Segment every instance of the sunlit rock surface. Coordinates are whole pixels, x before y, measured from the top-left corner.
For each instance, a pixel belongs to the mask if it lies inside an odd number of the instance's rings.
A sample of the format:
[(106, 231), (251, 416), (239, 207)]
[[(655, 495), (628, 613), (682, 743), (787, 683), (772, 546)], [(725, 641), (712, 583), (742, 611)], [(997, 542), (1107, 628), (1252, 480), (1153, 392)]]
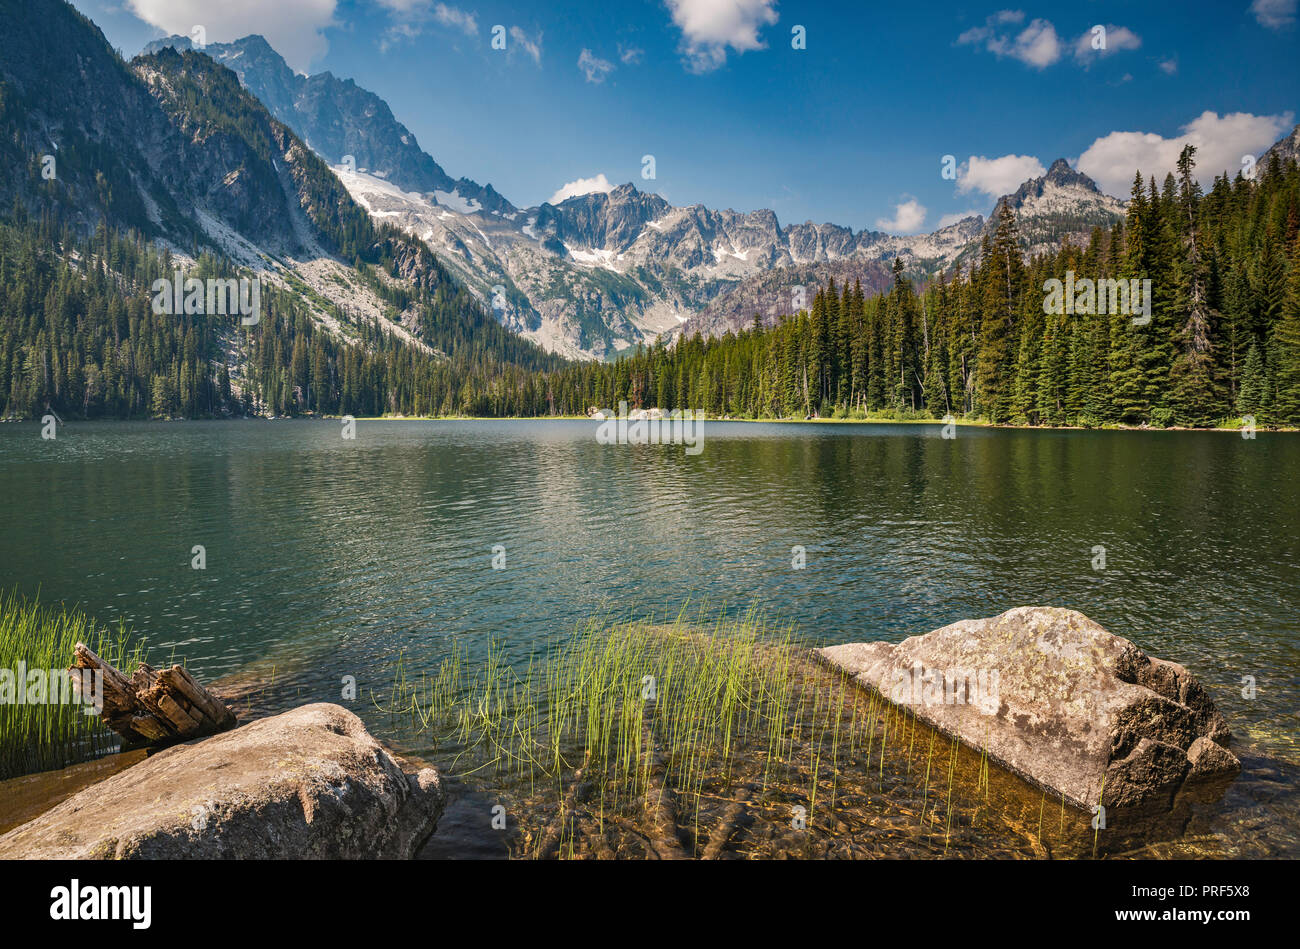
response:
[(986, 753), (994, 761), (1081, 807), (1135, 805), (1170, 799), (1185, 782), (1221, 777), (1240, 770), (1240, 762), (1226, 747), (1231, 732), (1200, 682), (1179, 664), (1149, 656), (1131, 642), (1114, 635), (1076, 610), (1045, 607), (1019, 607), (992, 618), (961, 621), (897, 644), (880, 642), (837, 645), (818, 651), (825, 660), (896, 703), (913, 708), (918, 718)]
[(434, 831), (446, 798), (438, 772), (428, 768), (408, 775), (367, 731), (358, 716), (334, 704), (307, 705), (201, 741), (175, 746), (80, 792), (48, 812), (0, 837), (0, 859), (24, 858), (149, 859), (279, 858), (300, 859), (410, 858)]

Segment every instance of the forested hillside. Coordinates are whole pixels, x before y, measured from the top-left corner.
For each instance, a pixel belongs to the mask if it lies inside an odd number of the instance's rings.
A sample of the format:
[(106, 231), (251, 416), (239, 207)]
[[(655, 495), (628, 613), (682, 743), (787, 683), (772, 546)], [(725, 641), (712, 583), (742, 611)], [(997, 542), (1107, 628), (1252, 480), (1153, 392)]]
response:
[[(354, 339), (344, 340), (319, 328), (297, 295), (268, 286), (262, 293), (260, 322), (247, 328), (225, 316), (155, 314), (148, 289), (155, 279), (172, 277), (173, 261), (139, 235), (124, 235), (102, 227), (86, 240), (32, 221), (0, 228), (0, 417), (35, 418), (51, 410), (63, 418), (220, 417), (233, 414), (488, 414), (493, 408), (484, 395), (509, 366), (521, 380), (536, 383), (535, 372), (561, 363), (498, 327), (498, 336), (476, 334), (452, 320), (431, 319), (430, 337), (446, 339), (455, 355), (421, 349), (399, 341), (381, 327), (360, 321), (350, 325)], [(413, 297), (399, 302), (427, 313), (459, 313), (459, 303), (420, 291), (386, 289)], [(187, 273), (200, 278), (233, 276), (233, 269), (205, 254)], [(385, 290), (377, 271), (362, 263), (362, 274)], [(349, 315), (337, 310), (336, 321), (347, 326)], [(523, 364), (505, 363), (506, 354)]]
[[(423, 242), (372, 218), (356, 204), (326, 164), (240, 85), (234, 73), (201, 54), (166, 49), (125, 64), (91, 22), (60, 0), (0, 1), (0, 183), (0, 417), (184, 417), (242, 414), (472, 412), (477, 404), (473, 381), (495, 376), (505, 362), (525, 373), (556, 369), (564, 363), (503, 327), (441, 264)], [(155, 313), (149, 304), (152, 282), (179, 272), (183, 278), (239, 277), (262, 280), (260, 321), (250, 328), (223, 316)]]
[[(575, 414), (625, 400), (635, 407), (692, 408), (734, 417), (969, 417), (1010, 424), (1210, 426), (1251, 414), (1259, 424), (1300, 425), (1300, 171), (1294, 162), (1270, 162), (1256, 181), (1220, 176), (1205, 195), (1194, 180), (1192, 149), (1162, 186), (1136, 175), (1126, 221), (1110, 230), (1096, 229), (1087, 245), (1022, 261), (1011, 216), (1004, 214), (973, 268), (918, 292), (900, 272), (889, 293), (867, 299), (859, 287), (829, 285), (816, 294), (808, 311), (785, 317), (777, 325), (706, 340), (697, 334), (670, 348), (658, 345), (611, 364), (534, 365), (468, 336), (458, 340), (456, 359), (399, 345), (378, 328), (362, 325), (357, 346), (342, 342), (314, 326), (292, 294), (270, 291), (261, 324), (247, 329), (212, 325), (203, 317), (154, 315), (144, 289), (171, 265), (145, 242), (103, 230), (83, 245), (33, 223), (5, 230), (0, 245), (0, 392), (5, 416), (34, 416), (46, 405), (75, 416), (189, 416), (234, 413), (464, 414), (485, 416)], [(1044, 312), (1047, 280), (1150, 279), (1150, 319), (1132, 313)], [(221, 355), (233, 335), (244, 366), (232, 381)]]

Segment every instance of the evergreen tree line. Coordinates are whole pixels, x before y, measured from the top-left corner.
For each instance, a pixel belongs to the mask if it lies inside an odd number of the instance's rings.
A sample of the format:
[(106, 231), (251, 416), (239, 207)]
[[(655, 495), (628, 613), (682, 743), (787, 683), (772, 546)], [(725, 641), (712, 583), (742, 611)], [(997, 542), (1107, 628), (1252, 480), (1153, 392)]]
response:
[[(397, 284), (363, 261), (358, 274), (391, 307), (390, 314), (414, 311), (417, 346), (398, 338), (383, 326), (335, 307), (331, 315), (343, 329), (342, 338), (317, 327), (298, 295), (268, 286), (263, 288), (259, 323), (244, 328), (237, 316), (155, 313), (150, 289), (156, 279), (172, 280), (177, 263), (138, 233), (123, 233), (101, 226), (84, 241), (49, 217), (31, 222), (20, 214), (20, 224), (0, 227), (0, 418), (38, 418), (50, 410), (62, 418), (220, 417), (244, 414), (464, 414), (549, 413), (549, 404), (534, 392), (544, 385), (545, 373), (565, 364), (500, 326), (458, 284), (440, 283), (434, 291)], [(184, 277), (237, 277), (235, 269), (210, 254), (199, 254), (197, 266), (184, 268)]]
[[(967, 417), (1002, 424), (1208, 426), (1252, 415), (1258, 424), (1300, 425), (1300, 173), (1294, 161), (1271, 161), (1256, 180), (1220, 175), (1206, 194), (1194, 178), (1195, 149), (1189, 145), (1161, 186), (1136, 174), (1125, 221), (1093, 231), (1086, 247), (1071, 246), (1025, 261), (1018, 247), (1015, 219), (1005, 206), (970, 269), (936, 280), (918, 293), (896, 260), (891, 291), (866, 300), (859, 285), (836, 287), (833, 281), (815, 294), (811, 307), (764, 328), (756, 314), (753, 328), (707, 340), (696, 334), (669, 348), (658, 343), (614, 364), (573, 366), (548, 377), (559, 412), (571, 413), (618, 404), (704, 410), (710, 415), (761, 418), (817, 417)], [(1150, 281), (1149, 312), (1101, 312), (1101, 300), (1078, 299), (1082, 308), (1046, 306), (1048, 279)]]
[[(396, 281), (402, 261), (357, 262), (359, 275), (394, 312), (416, 312), (417, 347), (354, 314), (333, 310), (344, 336), (321, 330), (297, 295), (266, 287), (259, 324), (244, 328), (231, 317), (154, 314), (148, 290), (154, 279), (172, 277), (173, 261), (138, 234), (104, 228), (81, 240), (47, 216), (0, 228), (0, 417), (37, 417), (51, 409), (65, 418), (219, 417), (234, 414), (549, 416), (583, 414), (594, 405), (698, 409), (716, 417), (961, 417), (1028, 425), (1213, 425), (1252, 415), (1259, 424), (1300, 425), (1300, 168), (1272, 162), (1256, 180), (1220, 175), (1204, 195), (1194, 179), (1194, 150), (1189, 147), (1163, 185), (1136, 175), (1126, 218), (1110, 229), (1095, 228), (1087, 245), (1023, 260), (1014, 219), (1005, 209), (973, 265), (917, 290), (897, 262), (890, 292), (866, 298), (859, 285), (821, 288), (804, 311), (711, 340), (696, 334), (669, 346), (659, 343), (612, 363), (566, 363), (502, 329), (455, 281), (439, 281), (432, 289)], [(1073, 279), (1151, 280), (1150, 315), (1099, 312), (1096, 304), (1045, 312), (1046, 282)], [(211, 255), (200, 255), (196, 276), (231, 276), (235, 271)]]

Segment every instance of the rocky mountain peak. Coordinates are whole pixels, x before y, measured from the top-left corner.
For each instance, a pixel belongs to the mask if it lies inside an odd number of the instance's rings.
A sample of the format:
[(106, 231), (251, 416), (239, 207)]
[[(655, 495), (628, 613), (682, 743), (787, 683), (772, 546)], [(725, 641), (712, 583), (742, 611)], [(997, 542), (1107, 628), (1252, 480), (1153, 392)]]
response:
[(1077, 187), (1099, 194), (1100, 192), (1095, 182), (1088, 176), (1071, 168), (1067, 161), (1063, 158), (1059, 158), (1053, 162), (1044, 178), (1046, 182), (1064, 187)]
[(1300, 125), (1297, 125), (1291, 132), (1272, 145), (1261, 157), (1258, 166), (1266, 170), (1269, 168), (1271, 160), (1276, 157), (1280, 164), (1285, 163), (1288, 159), (1300, 162)]
[[(364, 169), (408, 191), (441, 194), (438, 200), (456, 206), (475, 206), (485, 213), (513, 214), (517, 209), (498, 193), (466, 178), (453, 179), (420, 147), (414, 135), (394, 117), (385, 100), (348, 79), (341, 80), (327, 71), (308, 76), (295, 73), (263, 37), (252, 33), (231, 43), (209, 43), (200, 51), (235, 72), (243, 86), (328, 162), (339, 165), (350, 154), (359, 169)], [(178, 35), (151, 42), (140, 55), (148, 55), (166, 48), (185, 50), (195, 48), (188, 37)]]
[(1050, 186), (1061, 188), (1075, 189), (1102, 197), (1100, 190), (1092, 179), (1086, 175), (1071, 168), (1065, 158), (1058, 158), (1052, 164), (1045, 175), (1025, 181), (1015, 192), (1000, 199), (999, 204), (1007, 202), (1013, 210), (1018, 210), (1034, 199), (1042, 198)]

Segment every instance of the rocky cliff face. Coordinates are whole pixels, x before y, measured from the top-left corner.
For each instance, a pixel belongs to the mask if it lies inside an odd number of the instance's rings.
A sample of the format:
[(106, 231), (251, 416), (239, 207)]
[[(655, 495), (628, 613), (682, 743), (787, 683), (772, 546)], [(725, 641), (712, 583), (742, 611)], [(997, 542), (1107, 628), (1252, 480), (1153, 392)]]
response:
[(1280, 168), (1288, 161), (1300, 162), (1300, 125), (1297, 125), (1289, 134), (1281, 139), (1272, 146), (1261, 156), (1257, 163), (1257, 168), (1267, 170), (1275, 158)]
[[(349, 154), (359, 169), (393, 182), (406, 191), (441, 192), (490, 211), (516, 210), (489, 185), (482, 186), (467, 179), (452, 179), (419, 145), (414, 134), (396, 120), (384, 99), (356, 85), (351, 79), (340, 79), (328, 72), (305, 76), (295, 73), (261, 35), (250, 35), (234, 42), (208, 44), (200, 51), (237, 73), (242, 83), (275, 117), (295, 131), (314, 150), (332, 164), (342, 163)], [(169, 48), (187, 50), (195, 48), (188, 37), (172, 36), (146, 45), (143, 56)]]

